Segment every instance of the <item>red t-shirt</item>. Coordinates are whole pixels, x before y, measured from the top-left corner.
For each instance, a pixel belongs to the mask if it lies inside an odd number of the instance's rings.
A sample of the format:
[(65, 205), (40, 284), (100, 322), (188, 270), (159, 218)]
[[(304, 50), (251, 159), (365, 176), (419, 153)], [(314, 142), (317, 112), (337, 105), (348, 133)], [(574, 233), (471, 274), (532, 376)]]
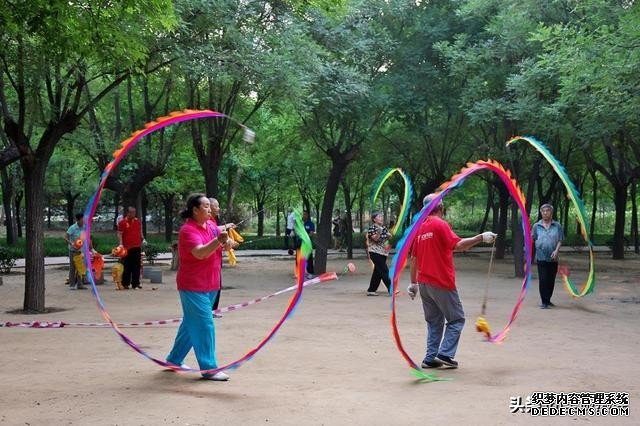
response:
[(420, 283), (427, 283), (440, 288), (448, 290), (453, 290), (456, 288), (455, 283), (455, 268), (453, 260), (453, 251), (456, 245), (461, 239), (454, 232), (446, 221), (435, 215), (430, 215), (420, 226), (418, 233), (413, 243), (412, 250), (412, 255), (415, 259), (417, 270), (417, 281)]
[(180, 228), (178, 241), (179, 265), (176, 278), (178, 290), (192, 291), (197, 292), (208, 292), (220, 289), (220, 280), (222, 251), (220, 247), (214, 251), (211, 255), (203, 259), (197, 259), (191, 252), (196, 246), (206, 244), (215, 238), (218, 234), (217, 228), (208, 223), (203, 227), (192, 219), (187, 219), (184, 225)]
[(122, 243), (124, 247), (128, 249), (137, 247), (141, 247), (142, 243), (142, 230), (141, 221), (136, 217), (131, 219), (124, 217), (118, 224), (118, 231), (122, 233)]

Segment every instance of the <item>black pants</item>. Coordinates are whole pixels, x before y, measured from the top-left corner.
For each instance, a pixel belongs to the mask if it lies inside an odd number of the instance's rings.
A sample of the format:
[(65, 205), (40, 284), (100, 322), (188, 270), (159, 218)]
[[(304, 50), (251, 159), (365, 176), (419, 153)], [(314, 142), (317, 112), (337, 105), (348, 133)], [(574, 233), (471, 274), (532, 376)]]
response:
[(558, 267), (558, 263), (554, 262), (538, 261), (537, 264), (539, 280), (539, 289), (542, 304), (551, 304), (551, 298), (553, 294)]
[(127, 289), (130, 285), (135, 288), (140, 286), (141, 258), (141, 247), (135, 247), (127, 250), (127, 256), (123, 259), (124, 268), (122, 278), (122, 285)]
[(291, 229), (287, 229), (285, 230), (284, 243), (284, 249), (286, 250), (294, 248), (292, 244), (293, 240), (292, 242), (293, 239), (291, 235), (293, 230)]
[(221, 284), (220, 289), (219, 289), (213, 304), (213, 311), (217, 310), (219, 305), (221, 292), (222, 288), (222, 281)]
[(390, 291), (391, 285), (389, 275), (389, 270), (387, 264), (387, 256), (371, 252), (369, 252), (370, 259), (374, 264), (374, 269), (370, 281), (368, 292), (376, 292), (382, 279), (388, 291)]
[(307, 258), (307, 261), (306, 270), (308, 274), (315, 274), (314, 269), (314, 265), (313, 250), (312, 250)]

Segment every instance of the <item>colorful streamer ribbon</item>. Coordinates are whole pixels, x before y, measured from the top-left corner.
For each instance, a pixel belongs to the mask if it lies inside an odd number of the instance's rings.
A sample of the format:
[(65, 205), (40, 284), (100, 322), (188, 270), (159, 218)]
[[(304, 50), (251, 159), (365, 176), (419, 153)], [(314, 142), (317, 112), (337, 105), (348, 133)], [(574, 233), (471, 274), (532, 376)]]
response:
[[(60, 328), (67, 327), (90, 328), (111, 328), (111, 323), (101, 323), (69, 322), (61, 321), (24, 321), (22, 322), (6, 322), (0, 323), (0, 327), (45, 328)], [(298, 287), (298, 284), (279, 290), (271, 294), (258, 298), (217, 309), (212, 313), (219, 314), (233, 312), (294, 290)], [(120, 327), (151, 327), (161, 325), (179, 324), (183, 318), (172, 318), (172, 319), (125, 323), (116, 323)], [(328, 272), (303, 282), (303, 287), (338, 279), (336, 272)], [(343, 272), (350, 271), (347, 266)]]
[(375, 208), (375, 203), (379, 194), (387, 180), (395, 173), (399, 174), (404, 183), (403, 198), (396, 222), (390, 231), (395, 236), (397, 232), (400, 228), (401, 229), (408, 215), (409, 208), (413, 194), (413, 187), (410, 179), (401, 168), (387, 168), (381, 172), (381, 173), (376, 179), (372, 187), (371, 202), (372, 209)]
[(507, 323), (503, 329), (495, 335), (491, 335), (487, 328), (485, 335), (488, 341), (494, 343), (502, 342), (516, 318), (522, 306), (531, 277), (531, 245), (532, 239), (529, 221), (525, 206), (525, 198), (517, 184), (510, 174), (500, 163), (490, 160), (481, 160), (474, 163), (469, 163), (448, 181), (441, 185), (437, 194), (414, 218), (413, 222), (405, 231), (403, 236), (396, 246), (396, 252), (391, 263), (390, 274), (392, 281), (391, 325), (394, 338), (398, 349), (411, 368), (414, 375), (421, 380), (431, 381), (444, 380), (435, 375), (424, 373), (412, 359), (406, 351), (402, 343), (397, 325), (396, 304), (396, 291), (401, 272), (405, 265), (413, 242), (421, 225), (432, 211), (450, 191), (460, 186), (467, 177), (482, 170), (489, 170), (496, 174), (502, 181), (519, 208), (522, 218), (522, 225), (525, 242), (525, 270), (520, 293)]
[(565, 287), (570, 294), (575, 297), (581, 297), (591, 293), (595, 287), (595, 256), (592, 243), (589, 237), (589, 221), (584, 204), (575, 186), (569, 176), (564, 166), (556, 159), (542, 142), (530, 136), (517, 136), (507, 141), (506, 146), (510, 146), (513, 143), (521, 140), (527, 142), (543, 156), (551, 166), (558, 176), (566, 188), (568, 196), (577, 211), (577, 219), (580, 225), (580, 231), (584, 240), (587, 244), (589, 252), (589, 273), (584, 283), (581, 284), (581, 290), (578, 289), (574, 282), (570, 279), (566, 268), (559, 268), (559, 272), (562, 278)]
[[(182, 122), (205, 118), (226, 118), (235, 121), (230, 117), (219, 112), (207, 110), (186, 110), (179, 112), (173, 112), (165, 117), (161, 117), (154, 121), (147, 123), (144, 128), (135, 132), (127, 139), (121, 143), (121, 147), (113, 153), (113, 160), (107, 165), (102, 173), (97, 190), (90, 198), (84, 213), (84, 220), (87, 238), (90, 239), (92, 222), (98, 206), (102, 192), (111, 173), (128, 153), (132, 149), (146, 136), (165, 127)], [(104, 304), (97, 289), (90, 265), (88, 265), (87, 275), (99, 310), (104, 318), (124, 343), (143, 356), (163, 367), (172, 369), (176, 371), (204, 372), (213, 374), (219, 371), (237, 368), (249, 360), (274, 337), (276, 333), (286, 320), (293, 312), (300, 300), (303, 289), (303, 274), (299, 279), (296, 291), (290, 300), (285, 312), (269, 333), (263, 338), (255, 348), (251, 349), (243, 356), (237, 360), (215, 369), (202, 371), (195, 369), (183, 368), (154, 357), (145, 351), (122, 331), (118, 325), (113, 321)], [(305, 239), (306, 233), (302, 233), (302, 250), (310, 253), (311, 245), (309, 238)], [(83, 249), (85, 256), (85, 262), (90, 262), (90, 256), (88, 244), (84, 244)], [(254, 134), (241, 124), (237, 123), (245, 129), (245, 136)], [(298, 214), (296, 222), (297, 227), (302, 225)]]

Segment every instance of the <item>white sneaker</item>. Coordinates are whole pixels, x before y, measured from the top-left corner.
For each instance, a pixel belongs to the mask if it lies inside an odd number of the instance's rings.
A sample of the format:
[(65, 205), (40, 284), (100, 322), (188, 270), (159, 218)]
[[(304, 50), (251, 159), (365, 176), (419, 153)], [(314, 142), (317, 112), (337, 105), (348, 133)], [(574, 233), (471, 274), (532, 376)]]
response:
[[(181, 364), (180, 367), (180, 368), (185, 369), (191, 369), (191, 367), (185, 364)], [(165, 368), (164, 371), (169, 372), (174, 372), (179, 371), (171, 368)]]
[(206, 373), (202, 375), (202, 378), (206, 380), (221, 381), (225, 381), (229, 380), (229, 375), (228, 375), (222, 371), (220, 371), (214, 374)]

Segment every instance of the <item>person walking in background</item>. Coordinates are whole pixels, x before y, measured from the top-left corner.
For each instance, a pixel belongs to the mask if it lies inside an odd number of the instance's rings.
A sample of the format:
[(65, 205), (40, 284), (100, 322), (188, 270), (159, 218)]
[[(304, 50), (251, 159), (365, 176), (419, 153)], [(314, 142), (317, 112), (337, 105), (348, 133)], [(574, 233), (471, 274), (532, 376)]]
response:
[[(220, 282), (222, 250), (228, 239), (227, 233), (219, 231), (217, 227), (210, 226), (211, 214), (210, 201), (205, 195), (200, 193), (188, 196), (186, 208), (180, 214), (185, 221), (179, 231), (178, 246), (180, 260), (176, 280), (183, 312), (183, 319), (178, 329), (174, 344), (166, 359), (169, 363), (182, 367), (184, 359), (193, 347), (200, 370), (211, 370), (217, 368), (215, 330), (212, 312), (214, 301), (220, 288)], [(207, 373), (201, 374), (204, 379), (224, 382), (230, 378), (225, 372), (221, 371), (214, 374)]]
[(334, 250), (341, 250), (342, 248), (343, 237), (342, 236), (342, 219), (340, 214), (340, 210), (336, 209), (334, 216), (332, 219), (332, 231), (334, 246), (333, 245)]
[(69, 258), (69, 265), (70, 263), (68, 282), (71, 290), (81, 289), (85, 289), (84, 282), (84, 274), (80, 274), (74, 261), (75, 256), (81, 255), (81, 245), (75, 243), (82, 238), (84, 230), (84, 221), (82, 212), (75, 215), (75, 223), (70, 226), (63, 237), (68, 244)]
[(366, 243), (368, 255), (374, 266), (367, 291), (367, 296), (378, 296), (377, 290), (382, 279), (389, 293), (391, 289), (391, 285), (387, 263), (388, 251), (387, 242), (391, 236), (386, 226), (383, 225), (384, 215), (380, 212), (373, 212), (371, 218), (372, 222), (368, 229), (366, 236)]
[(118, 235), (119, 245), (124, 247), (128, 251), (123, 260), (124, 268), (122, 278), (122, 286), (127, 290), (130, 286), (135, 289), (141, 288), (140, 277), (142, 257), (141, 258), (142, 247), (144, 240), (141, 221), (136, 216), (136, 208), (132, 206), (127, 207), (125, 216), (118, 224)]
[(553, 294), (558, 267), (559, 250), (562, 244), (564, 237), (563, 229), (559, 222), (552, 219), (554, 209), (551, 204), (543, 204), (540, 208), (541, 219), (532, 226), (532, 237), (534, 242), (535, 256), (537, 264), (539, 283), (539, 289), (541, 300), (540, 309), (547, 309), (556, 306), (550, 301)]
[(288, 251), (290, 255), (293, 254), (293, 248), (295, 248), (295, 233), (294, 229), (295, 225), (295, 214), (294, 210), (290, 207), (289, 212), (287, 217), (285, 233), (284, 242), (284, 249)]
[[(454, 360), (465, 319), (463, 308), (456, 286), (453, 253), (457, 251), (465, 251), (482, 242), (491, 243), (497, 235), (488, 231), (470, 238), (460, 238), (443, 218), (444, 212), (443, 204), (441, 202), (419, 226), (419, 230), (411, 246), (410, 274), (412, 283), (407, 290), (412, 301), (418, 292), (420, 293), (427, 330), (426, 354), (422, 363), (422, 368), (435, 368), (445, 365), (451, 368), (458, 368), (458, 362)], [(437, 194), (428, 194), (422, 202), (425, 206), (435, 198)]]

